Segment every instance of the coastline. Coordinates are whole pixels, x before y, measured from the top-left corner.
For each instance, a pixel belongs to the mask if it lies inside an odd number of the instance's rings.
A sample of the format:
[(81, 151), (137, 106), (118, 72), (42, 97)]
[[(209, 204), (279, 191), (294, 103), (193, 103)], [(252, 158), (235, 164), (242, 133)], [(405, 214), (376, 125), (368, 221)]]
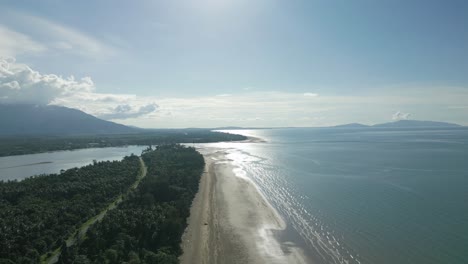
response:
[(247, 138), (246, 140), (238, 141), (240, 143), (266, 143), (267, 141), (261, 138), (250, 136), (246, 136)]
[[(307, 263), (304, 253), (297, 247), (280, 243), (276, 238), (275, 233), (280, 232), (286, 228), (285, 223), (250, 180), (236, 175), (234, 171), (235, 167), (228, 160), (224, 151), (219, 149), (200, 149), (205, 159), (205, 171), (201, 178), (199, 190), (192, 204), (190, 216), (188, 220), (188, 226), (182, 238), (182, 245), (183, 253), (180, 259), (181, 264), (248, 263), (260, 264), (265, 263)], [(262, 142), (264, 140), (249, 137), (248, 141)]]

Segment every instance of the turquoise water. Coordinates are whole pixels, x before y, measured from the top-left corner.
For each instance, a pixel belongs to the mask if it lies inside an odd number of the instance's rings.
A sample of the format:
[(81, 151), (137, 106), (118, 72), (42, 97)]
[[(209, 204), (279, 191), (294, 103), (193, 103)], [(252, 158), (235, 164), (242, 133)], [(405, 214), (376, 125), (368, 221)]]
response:
[(332, 129), (276, 129), (272, 130), (257, 130), (231, 131), (265, 139), (268, 143), (229, 143), (216, 145), (226, 149), (234, 163), (257, 184), (260, 190), (288, 223), (288, 228), (280, 237), (284, 240), (290, 240), (304, 247), (306, 252), (318, 263), (438, 263), (468, 263), (468, 129), (432, 130)]

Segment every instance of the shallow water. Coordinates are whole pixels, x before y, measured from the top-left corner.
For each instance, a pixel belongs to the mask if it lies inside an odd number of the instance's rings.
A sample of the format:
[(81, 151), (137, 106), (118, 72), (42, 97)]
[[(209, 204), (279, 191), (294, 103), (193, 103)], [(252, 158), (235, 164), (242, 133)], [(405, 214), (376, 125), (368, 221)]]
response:
[(113, 160), (121, 160), (123, 157), (131, 154), (140, 155), (143, 149), (148, 148), (145, 146), (127, 146), (125, 147), (99, 148), (93, 148), (68, 151), (62, 151), (25, 155), (2, 157), (0, 157), (0, 181), (15, 180), (21, 180), (30, 176), (44, 174), (59, 173), (62, 169), (66, 170), (75, 167), (79, 167), (91, 164), (94, 160), (98, 161)]
[(468, 129), (434, 130), (330, 129), (276, 129), (266, 130), (231, 131), (266, 139), (268, 143), (220, 143), (200, 145), (223, 148), (229, 152), (228, 157), (237, 168), (236, 173), (240, 176), (252, 179), (272, 205), (277, 209), (289, 226), (283, 238), (302, 246), (319, 263), (468, 263), (468, 183)]

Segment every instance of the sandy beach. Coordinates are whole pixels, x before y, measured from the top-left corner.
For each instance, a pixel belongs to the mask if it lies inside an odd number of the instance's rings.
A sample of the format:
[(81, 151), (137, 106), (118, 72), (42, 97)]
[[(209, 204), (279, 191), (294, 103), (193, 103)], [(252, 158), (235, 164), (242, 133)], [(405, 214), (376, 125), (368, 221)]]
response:
[(237, 176), (233, 171), (234, 167), (230, 164), (222, 150), (208, 150), (204, 149), (200, 151), (204, 154), (206, 164), (205, 171), (201, 179), (199, 191), (193, 202), (188, 227), (183, 237), (182, 248), (184, 252), (180, 259), (182, 264), (205, 264), (256, 263), (307, 263), (303, 253), (299, 248), (282, 244), (275, 239), (274, 232), (285, 229), (285, 224), (275, 211), (268, 203), (249, 179)]

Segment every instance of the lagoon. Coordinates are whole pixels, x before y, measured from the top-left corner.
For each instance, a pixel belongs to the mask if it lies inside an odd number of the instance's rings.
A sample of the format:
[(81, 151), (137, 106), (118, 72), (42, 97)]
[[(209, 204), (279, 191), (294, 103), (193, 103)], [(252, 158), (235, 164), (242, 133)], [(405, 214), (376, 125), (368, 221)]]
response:
[(92, 163), (93, 161), (120, 160), (124, 157), (132, 154), (140, 155), (143, 149), (147, 148), (147, 146), (127, 146), (123, 147), (95, 148), (82, 149), (69, 151), (61, 151), (14, 156), (0, 157), (0, 181), (17, 180), (22, 180), (28, 177), (36, 175), (45, 174), (60, 173), (60, 171), (76, 167), (81, 167)]

